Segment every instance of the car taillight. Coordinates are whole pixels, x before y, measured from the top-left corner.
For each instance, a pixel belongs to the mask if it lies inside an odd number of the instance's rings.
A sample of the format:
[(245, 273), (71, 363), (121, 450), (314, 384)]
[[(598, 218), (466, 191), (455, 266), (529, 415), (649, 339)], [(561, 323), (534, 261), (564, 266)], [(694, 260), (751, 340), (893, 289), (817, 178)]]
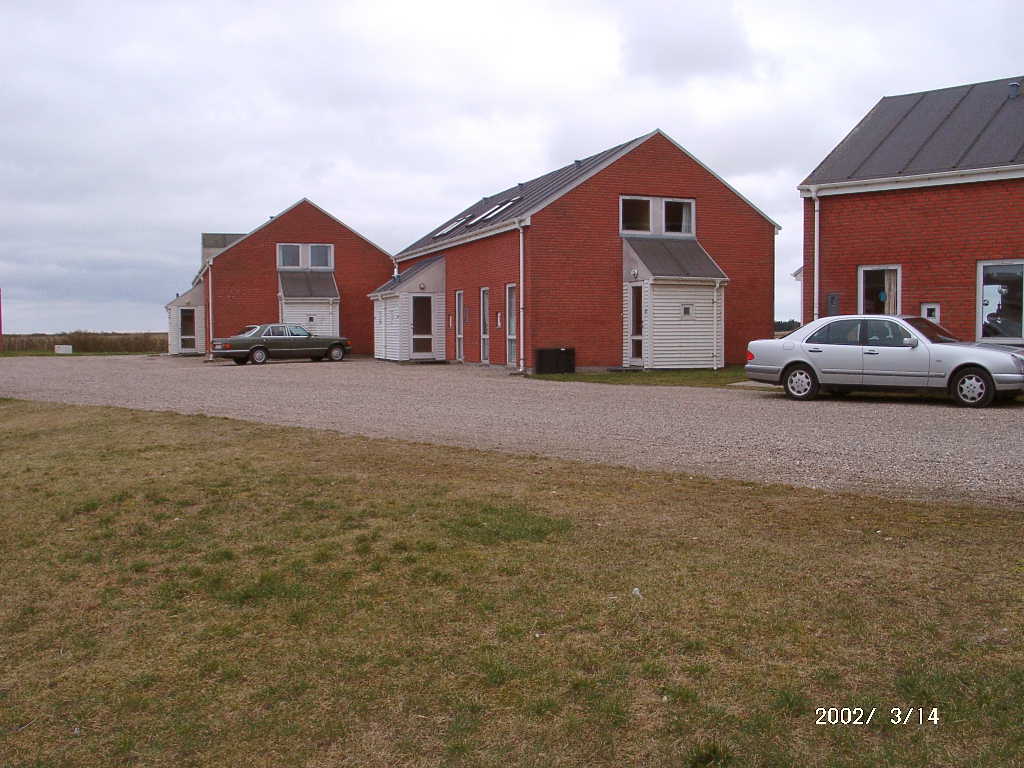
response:
[(748, 362), (753, 360), (755, 359), (755, 355), (748, 349), (746, 355), (746, 359)]
[(232, 345), (229, 343), (225, 343), (221, 345), (221, 349), (228, 350), (232, 349)]

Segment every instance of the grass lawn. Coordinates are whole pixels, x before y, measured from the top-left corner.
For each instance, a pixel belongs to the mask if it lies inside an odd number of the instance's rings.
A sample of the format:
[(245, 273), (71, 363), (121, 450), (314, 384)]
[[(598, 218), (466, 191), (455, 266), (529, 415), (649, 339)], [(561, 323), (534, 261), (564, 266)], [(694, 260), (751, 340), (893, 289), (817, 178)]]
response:
[[(916, 503), (396, 442), (211, 418), (0, 400), (0, 766), (677, 766), (1009, 766), (1024, 750), (1024, 689), (1022, 512)], [(879, 707), (871, 726), (815, 725), (817, 707)], [(889, 725), (889, 707), (938, 707), (940, 724)]]
[(729, 366), (716, 370), (706, 369), (622, 371), (563, 374), (551, 374), (533, 375), (532, 378), (555, 381), (664, 386), (720, 387), (747, 380), (743, 366)]

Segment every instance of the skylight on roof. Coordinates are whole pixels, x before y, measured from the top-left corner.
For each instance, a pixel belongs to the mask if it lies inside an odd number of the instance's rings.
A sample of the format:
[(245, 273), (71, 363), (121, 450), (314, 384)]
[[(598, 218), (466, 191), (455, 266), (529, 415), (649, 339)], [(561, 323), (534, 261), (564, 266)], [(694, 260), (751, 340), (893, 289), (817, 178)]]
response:
[(467, 223), (468, 227), (478, 222), (491, 219), (495, 217), (521, 198), (518, 196), (497, 204), (491, 207)]
[(437, 232), (433, 237), (439, 237), (447, 234), (453, 231), (468, 219), (471, 217), (467, 216), (463, 216), (458, 218)]

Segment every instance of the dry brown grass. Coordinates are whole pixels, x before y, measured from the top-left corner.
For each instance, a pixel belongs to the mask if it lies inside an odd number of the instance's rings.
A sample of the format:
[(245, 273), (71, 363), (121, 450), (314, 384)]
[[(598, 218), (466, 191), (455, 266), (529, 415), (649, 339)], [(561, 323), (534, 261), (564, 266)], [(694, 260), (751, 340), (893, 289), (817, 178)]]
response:
[[(1010, 765), (1023, 748), (1024, 689), (1022, 513), (926, 504), (386, 441), (196, 417), (0, 400), (0, 766), (402, 766), (700, 766), (881, 766)], [(870, 727), (815, 726), (817, 706), (938, 706), (940, 726), (890, 726), (880, 714)]]
[(74, 331), (60, 334), (5, 334), (0, 341), (0, 354), (10, 355), (27, 354), (53, 354), (55, 345), (72, 345), (75, 354), (158, 354), (167, 352), (168, 346), (167, 333), (148, 332), (134, 333)]

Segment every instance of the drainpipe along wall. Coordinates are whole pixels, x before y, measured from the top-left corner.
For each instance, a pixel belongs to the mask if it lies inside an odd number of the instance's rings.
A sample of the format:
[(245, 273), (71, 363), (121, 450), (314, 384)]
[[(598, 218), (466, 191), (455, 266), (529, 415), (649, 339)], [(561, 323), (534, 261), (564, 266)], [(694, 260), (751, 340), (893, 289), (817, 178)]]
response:
[(819, 304), (820, 306), (820, 278), (819, 274), (820, 252), (820, 199), (817, 194), (818, 190), (817, 186), (810, 187), (811, 197), (814, 202), (814, 225), (813, 248), (813, 319), (817, 320), (820, 315)]
[(521, 374), (525, 372), (525, 328), (524, 324), (525, 310), (524, 261), (524, 232), (521, 219), (516, 224), (519, 236), (519, 281), (518, 294), (519, 300), (518, 315), (519, 319), (517, 328), (519, 353), (518, 370)]

